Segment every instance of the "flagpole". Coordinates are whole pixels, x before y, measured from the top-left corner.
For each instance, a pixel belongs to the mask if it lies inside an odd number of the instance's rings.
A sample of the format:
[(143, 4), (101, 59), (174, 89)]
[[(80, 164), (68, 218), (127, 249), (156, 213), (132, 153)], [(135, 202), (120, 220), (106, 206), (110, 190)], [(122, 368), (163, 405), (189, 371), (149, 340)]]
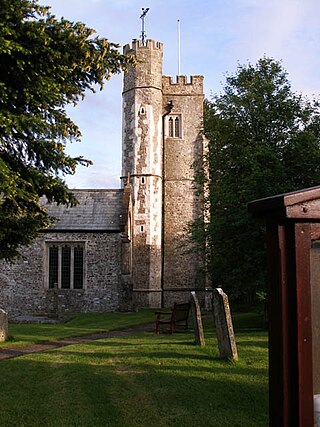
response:
[(180, 76), (180, 20), (179, 18), (177, 22), (178, 26), (178, 76)]

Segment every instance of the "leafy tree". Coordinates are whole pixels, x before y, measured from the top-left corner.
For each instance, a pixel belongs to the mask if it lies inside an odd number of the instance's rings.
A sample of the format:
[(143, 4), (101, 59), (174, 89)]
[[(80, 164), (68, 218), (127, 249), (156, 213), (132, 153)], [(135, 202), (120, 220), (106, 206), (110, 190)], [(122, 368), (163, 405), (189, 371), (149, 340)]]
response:
[(81, 136), (80, 130), (67, 115), (66, 106), (71, 103), (76, 104), (84, 98), (86, 90), (94, 91), (96, 86), (102, 88), (105, 79), (124, 70), (134, 62), (132, 58), (119, 53), (116, 44), (109, 43), (107, 39), (93, 36), (94, 31), (80, 22), (74, 23), (64, 19), (58, 20), (50, 12), (49, 8), (39, 6), (37, 0), (1, 0), (0, 13), (0, 187), (0, 258), (10, 259), (16, 256), (20, 245), (28, 244), (35, 236), (38, 231), (48, 226), (51, 220), (39, 203), (39, 197), (46, 196), (48, 200), (66, 204), (75, 204), (76, 200), (68, 189), (63, 179), (66, 174), (74, 174), (77, 164), (87, 165), (91, 162), (80, 157), (74, 158), (66, 154), (65, 149), (67, 142), (78, 141)]
[(257, 199), (289, 191), (320, 184), (320, 122), (319, 105), (317, 101), (307, 99), (293, 92), (287, 74), (280, 63), (270, 58), (262, 58), (254, 65), (238, 66), (235, 76), (227, 76), (224, 91), (205, 104), (205, 129), (209, 142), (209, 164), (210, 176), (209, 181), (211, 212), (211, 217), (206, 229), (210, 256), (210, 270), (214, 286), (222, 286), (234, 300), (245, 302), (253, 301), (257, 292), (264, 289), (266, 273), (264, 238), (264, 224), (252, 218), (247, 209), (248, 202)]

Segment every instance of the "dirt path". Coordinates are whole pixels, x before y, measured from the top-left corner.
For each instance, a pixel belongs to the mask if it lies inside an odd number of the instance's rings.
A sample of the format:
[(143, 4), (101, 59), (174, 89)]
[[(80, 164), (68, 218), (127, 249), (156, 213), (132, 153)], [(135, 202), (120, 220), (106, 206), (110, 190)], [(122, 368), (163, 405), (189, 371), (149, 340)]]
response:
[(0, 349), (0, 361), (21, 356), (28, 354), (39, 352), (71, 345), (85, 343), (100, 339), (120, 337), (123, 336), (127, 336), (134, 333), (146, 331), (150, 332), (154, 331), (154, 324), (149, 324), (147, 325), (143, 325), (127, 328), (106, 332), (96, 333), (80, 337), (77, 337), (60, 340), (27, 346), (8, 347)]

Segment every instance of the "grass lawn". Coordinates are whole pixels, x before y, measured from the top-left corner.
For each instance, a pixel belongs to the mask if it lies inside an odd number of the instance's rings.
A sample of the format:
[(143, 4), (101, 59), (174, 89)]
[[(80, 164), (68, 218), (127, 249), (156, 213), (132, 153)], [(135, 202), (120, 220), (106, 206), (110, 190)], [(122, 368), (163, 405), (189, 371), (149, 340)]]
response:
[(138, 312), (116, 313), (99, 313), (77, 314), (68, 323), (54, 325), (50, 324), (9, 324), (9, 341), (5, 343), (0, 343), (0, 347), (17, 346), (35, 344), (67, 338), (87, 335), (92, 333), (110, 331), (110, 330), (124, 328), (153, 322), (155, 318), (154, 309), (145, 309)]
[[(188, 427), (223, 426), (266, 427), (268, 423), (267, 333), (258, 328), (259, 320), (256, 315), (242, 314), (234, 317), (239, 359), (236, 363), (219, 361), (216, 341), (212, 320), (205, 322), (206, 348), (195, 347), (192, 331), (158, 336), (148, 331), (126, 337), (101, 340), (28, 355), (0, 362), (1, 387), (0, 392), (1, 411), (0, 426), (7, 426), (59, 426), (162, 427), (167, 426)], [(87, 316), (72, 320), (71, 325), (50, 326), (56, 338), (62, 338), (65, 333), (75, 334), (77, 328), (84, 333), (127, 325), (128, 319), (130, 324), (139, 324), (154, 318), (152, 311), (148, 310), (141, 313), (121, 314), (110, 320), (106, 314), (101, 322), (108, 327), (103, 329), (98, 316), (89, 323), (90, 315), (81, 327), (81, 322)], [(42, 329), (45, 325), (24, 325), (27, 338), (23, 340), (23, 332), (18, 325), (12, 325), (10, 331), (15, 339), (10, 344), (17, 342), (31, 342), (36, 327)], [(46, 326), (42, 337), (51, 335)], [(34, 331), (28, 335), (28, 328)]]

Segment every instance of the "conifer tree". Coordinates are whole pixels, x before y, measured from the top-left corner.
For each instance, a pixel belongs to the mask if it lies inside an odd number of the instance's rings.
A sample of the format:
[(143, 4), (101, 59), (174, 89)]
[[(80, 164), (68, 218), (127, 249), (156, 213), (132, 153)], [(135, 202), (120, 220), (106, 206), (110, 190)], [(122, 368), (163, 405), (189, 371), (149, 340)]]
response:
[(27, 244), (34, 238), (39, 230), (48, 226), (51, 220), (39, 203), (39, 197), (44, 196), (50, 201), (72, 205), (77, 202), (63, 180), (65, 175), (74, 173), (77, 165), (87, 165), (91, 162), (81, 157), (73, 158), (65, 153), (66, 143), (79, 140), (81, 136), (79, 128), (67, 115), (66, 106), (71, 103), (76, 104), (84, 97), (87, 90), (94, 91), (97, 86), (102, 89), (105, 80), (127, 68), (129, 64), (133, 64), (133, 59), (119, 53), (117, 45), (94, 35), (94, 30), (79, 22), (74, 23), (64, 19), (58, 20), (50, 12), (49, 7), (41, 7), (36, 0), (2, 0), (0, 11), (0, 258), (11, 259), (17, 255), (19, 246)]

